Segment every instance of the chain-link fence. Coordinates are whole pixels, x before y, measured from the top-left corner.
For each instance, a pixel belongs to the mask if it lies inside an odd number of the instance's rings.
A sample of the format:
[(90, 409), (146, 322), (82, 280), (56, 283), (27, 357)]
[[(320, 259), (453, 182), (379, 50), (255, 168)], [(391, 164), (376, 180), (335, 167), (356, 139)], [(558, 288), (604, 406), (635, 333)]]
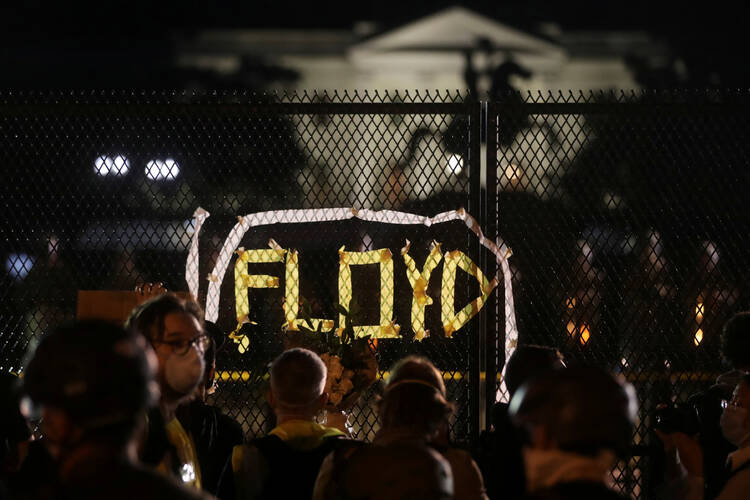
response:
[[(640, 420), (634, 435), (634, 457), (613, 471), (619, 485), (634, 497), (651, 498), (656, 479), (648, 476), (654, 466), (649, 457), (658, 454), (659, 445), (651, 432), (655, 405), (685, 398), (708, 387), (722, 370), (718, 347), (721, 328), (731, 314), (748, 307), (748, 219), (744, 205), (750, 182), (748, 175), (748, 99), (743, 93), (677, 92), (669, 93), (511, 96), (488, 106), (488, 160), (491, 186), (497, 186), (497, 200), (489, 204), (490, 220), (515, 252), (511, 262), (520, 343), (558, 346), (567, 356), (620, 372), (635, 384), (640, 400)], [(502, 349), (492, 361), (502, 366)]]
[[(170, 290), (186, 290), (185, 263), (196, 226), (192, 215), (199, 205), (212, 214), (201, 227), (198, 248), (199, 302), (205, 305), (212, 283), (219, 292), (217, 322), (227, 334), (237, 326), (233, 252), (226, 275), (214, 275), (223, 244), (240, 217), (264, 211), (345, 207), (390, 210), (429, 216), (465, 207), (491, 238), (500, 235), (514, 252), (510, 260), (520, 342), (559, 346), (567, 356), (621, 372), (635, 383), (642, 406), (631, 459), (615, 469), (615, 480), (634, 498), (648, 498), (653, 439), (649, 432), (654, 406), (705, 388), (721, 369), (717, 340), (722, 323), (733, 312), (747, 307), (747, 224), (742, 205), (747, 185), (748, 100), (742, 95), (702, 93), (685, 94), (512, 96), (495, 103), (465, 102), (456, 94), (326, 94), (275, 96), (122, 93), (86, 94), (5, 94), (0, 97), (0, 191), (6, 215), (0, 223), (3, 299), (0, 320), (0, 367), (17, 372), (29, 341), (57, 322), (75, 315), (78, 290), (131, 290), (140, 282), (163, 281)], [(386, 223), (351, 218), (313, 222), (296, 212), (296, 221), (249, 228), (237, 243), (241, 250), (274, 248), (284, 254), (277, 260), (248, 259), (247, 276), (263, 276), (263, 286), (248, 277), (246, 324), (237, 332), (248, 344), (227, 340), (218, 354), (219, 387), (214, 399), (253, 436), (269, 431), (273, 418), (265, 400), (267, 364), (282, 349), (281, 330), (289, 318), (288, 290), (295, 284), (300, 317), (328, 318), (341, 327), (336, 305), (342, 297), (340, 252), (389, 251), (393, 279), (384, 278), (384, 260), (351, 266), (351, 296), (358, 308), (357, 325), (382, 325), (383, 315), (400, 325), (401, 339), (379, 339), (376, 348), (381, 377), (395, 360), (412, 353), (427, 355), (444, 373), (450, 397), (458, 404), (451, 435), (457, 442), (475, 443), (485, 415), (501, 387), (483, 382), (496, 379), (505, 357), (502, 280), (483, 309), (447, 339), (441, 307), (454, 289), (456, 310), (487, 290), (470, 273), (456, 273), (453, 288), (444, 283), (445, 261), (427, 279), (422, 292), (434, 302), (424, 307), (424, 328), (432, 334), (420, 342), (412, 315), (414, 285), (408, 278), (404, 248), (421, 271), (436, 240), (444, 254), (458, 249), (490, 279), (496, 274), (494, 258), (462, 222), (402, 225), (388, 212)], [(376, 430), (376, 383), (351, 410), (354, 436), (369, 440)], [(297, 274), (286, 274), (294, 254)]]
[[(238, 95), (80, 94), (4, 95), (0, 104), (0, 156), (6, 180), (1, 187), (6, 214), (1, 228), (3, 257), (2, 368), (17, 371), (28, 342), (57, 322), (75, 315), (77, 290), (132, 290), (140, 282), (163, 281), (170, 290), (186, 290), (185, 261), (196, 224), (191, 215), (199, 205), (212, 214), (200, 231), (198, 270), (200, 277), (198, 300), (204, 305), (211, 282), (205, 279), (215, 267), (221, 246), (240, 216), (270, 210), (345, 207), (399, 210), (431, 216), (447, 210), (479, 208), (478, 166), (471, 185), (467, 174), (470, 163), (479, 164), (478, 123), (478, 108), (454, 96), (320, 94), (288, 97)], [(339, 248), (353, 253), (388, 248), (394, 268), (390, 281), (381, 277), (385, 288), (372, 286), (384, 273), (377, 265), (351, 265), (351, 297), (358, 305), (357, 325), (382, 324), (383, 313), (400, 324), (402, 339), (381, 340), (376, 348), (381, 377), (397, 359), (409, 353), (426, 355), (444, 372), (450, 396), (458, 402), (451, 432), (457, 440), (467, 442), (478, 434), (478, 397), (470, 389), (469, 378), (478, 379), (476, 320), (448, 339), (441, 336), (440, 308), (427, 308), (426, 325), (435, 334), (418, 343), (410, 326), (411, 290), (400, 250), (411, 240), (410, 251), (420, 270), (434, 239), (445, 249), (477, 253), (476, 238), (459, 222), (432, 228), (342, 220), (329, 222), (265, 226), (248, 231), (237, 245), (245, 249), (267, 249), (271, 240), (286, 251), (286, 260), (247, 263), (247, 274), (281, 277), (273, 287), (246, 287), (249, 315), (240, 332), (250, 343), (246, 350), (228, 340), (220, 351), (217, 366), (221, 382), (215, 400), (242, 423), (248, 435), (264, 435), (273, 425), (265, 397), (268, 363), (282, 350), (281, 334), (289, 288), (295, 285), (297, 298), (314, 318), (339, 319), (335, 304), (340, 301)], [(233, 269), (221, 276), (218, 323), (226, 333), (236, 328)], [(376, 385), (352, 412), (354, 436), (371, 439), (377, 426), (373, 407)], [(456, 278), (456, 300), (472, 299), (476, 287), (463, 273)], [(294, 251), (300, 283), (290, 283), (284, 272)], [(440, 274), (434, 272), (426, 293), (440, 295)], [(457, 117), (465, 125), (460, 129), (448, 127)], [(380, 312), (389, 295), (392, 311)]]

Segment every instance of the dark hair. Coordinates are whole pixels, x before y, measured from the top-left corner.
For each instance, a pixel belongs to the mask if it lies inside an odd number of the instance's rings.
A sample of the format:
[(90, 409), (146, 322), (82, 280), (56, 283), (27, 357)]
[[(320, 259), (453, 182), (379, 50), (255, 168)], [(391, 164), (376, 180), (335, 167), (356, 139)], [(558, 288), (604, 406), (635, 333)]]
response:
[(411, 429), (428, 434), (436, 432), (444, 421), (453, 413), (455, 406), (445, 399), (445, 388), (440, 374), (428, 359), (414, 356), (410, 356), (397, 362), (393, 367), (383, 396), (379, 405), (379, 416), (381, 424), (384, 428), (398, 427)]
[(157, 401), (158, 391), (155, 380), (155, 359), (149, 356), (150, 347), (141, 336), (125, 330), (119, 326), (102, 320), (87, 320), (67, 323), (57, 327), (42, 338), (26, 367), (23, 378), (23, 390), (36, 403), (58, 408), (65, 412), (76, 425), (86, 429), (89, 435), (98, 434), (116, 441), (126, 439), (132, 431), (139, 415)]
[(177, 313), (184, 313), (192, 316), (203, 326), (203, 315), (199, 305), (191, 300), (184, 300), (174, 294), (164, 294), (147, 301), (133, 309), (125, 324), (126, 328), (145, 336), (151, 342), (161, 340), (164, 334), (164, 320), (167, 315)]
[(205, 366), (204, 383), (206, 390), (210, 390), (214, 384), (214, 372), (217, 356), (218, 347), (223, 339), (224, 337), (224, 333), (216, 323), (209, 321), (204, 321), (204, 332), (209, 339), (209, 341), (204, 353)]
[(606, 371), (592, 367), (579, 366), (550, 371), (523, 385), (511, 401), (510, 414), (515, 423), (525, 427), (541, 426), (560, 449), (586, 455), (593, 455), (604, 449), (609, 449), (621, 455), (625, 454), (632, 438), (632, 430), (637, 406), (634, 391), (630, 385), (620, 381)]
[(519, 345), (507, 361), (505, 371), (505, 382), (510, 396), (512, 397), (520, 386), (531, 379), (549, 370), (556, 368), (560, 368), (564, 366), (562, 354), (556, 349), (551, 347), (534, 345)]
[(721, 334), (720, 352), (725, 361), (729, 363), (734, 369), (747, 369), (750, 365), (750, 312), (740, 312), (731, 317), (725, 324)]

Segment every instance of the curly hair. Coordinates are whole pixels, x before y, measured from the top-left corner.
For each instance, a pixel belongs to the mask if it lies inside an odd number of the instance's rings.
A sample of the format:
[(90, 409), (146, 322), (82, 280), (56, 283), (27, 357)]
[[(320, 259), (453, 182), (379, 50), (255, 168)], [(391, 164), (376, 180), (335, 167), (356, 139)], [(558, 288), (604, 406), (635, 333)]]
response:
[(149, 300), (133, 309), (125, 324), (126, 329), (144, 335), (151, 343), (161, 340), (164, 334), (164, 320), (167, 315), (175, 313), (183, 313), (192, 316), (198, 321), (202, 328), (204, 327), (203, 314), (199, 305), (193, 301), (182, 299), (174, 294), (168, 293)]

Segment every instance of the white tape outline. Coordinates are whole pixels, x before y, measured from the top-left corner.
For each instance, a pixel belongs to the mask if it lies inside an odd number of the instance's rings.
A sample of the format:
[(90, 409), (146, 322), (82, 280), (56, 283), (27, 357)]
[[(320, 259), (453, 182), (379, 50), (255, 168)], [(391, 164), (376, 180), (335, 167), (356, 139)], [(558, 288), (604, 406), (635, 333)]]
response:
[[(508, 258), (513, 254), (499, 235), (494, 242), (485, 237), (476, 219), (466, 212), (463, 208), (438, 214), (432, 217), (390, 210), (375, 211), (367, 209), (343, 208), (331, 208), (327, 209), (302, 209), (259, 212), (237, 217), (238, 221), (225, 239), (213, 270), (208, 276), (209, 283), (205, 306), (205, 320), (215, 322), (218, 318), (221, 285), (232, 257), (246, 233), (252, 228), (276, 224), (327, 222), (341, 221), (356, 218), (364, 221), (390, 224), (430, 226), (456, 220), (462, 220), (470, 230), (478, 237), (480, 244), (489, 250), (495, 255), (498, 266), (498, 274), (502, 272), (504, 287), (505, 339), (504, 348), (506, 361), (510, 358), (518, 342), (518, 335), (512, 287), (512, 276)], [(186, 264), (186, 280), (191, 293), (197, 300), (199, 283), (199, 252), (198, 247), (199, 233), (204, 221), (211, 215), (200, 207), (194, 213), (196, 223)], [(505, 385), (503, 368), (503, 375), (496, 399), (507, 402), (507, 390)]]
[(189, 291), (196, 302), (198, 301), (199, 285), (199, 242), (198, 235), (206, 219), (211, 216), (209, 212), (200, 207), (194, 212), (195, 226), (186, 264), (185, 276)]

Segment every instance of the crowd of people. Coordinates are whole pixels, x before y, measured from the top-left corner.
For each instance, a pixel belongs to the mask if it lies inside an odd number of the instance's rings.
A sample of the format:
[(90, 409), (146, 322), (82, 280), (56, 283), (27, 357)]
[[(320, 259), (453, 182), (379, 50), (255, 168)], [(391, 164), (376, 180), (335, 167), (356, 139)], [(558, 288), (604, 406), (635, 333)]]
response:
[[(448, 398), (441, 372), (425, 357), (407, 356), (391, 367), (378, 406), (379, 429), (371, 443), (352, 439), (342, 431), (318, 423), (317, 417), (326, 404), (326, 366), (316, 353), (299, 347), (284, 351), (271, 363), (268, 399), (277, 423), (268, 435), (247, 441), (239, 424), (206, 402), (215, 377), (214, 325), (203, 321), (200, 307), (171, 293), (156, 293), (133, 311), (124, 326), (94, 319), (63, 324), (46, 333), (30, 356), (21, 378), (3, 373), (0, 457), (0, 499), (273, 499), (623, 499), (612, 483), (610, 472), (619, 459), (628, 457), (638, 408), (632, 386), (602, 369), (586, 366), (570, 366), (555, 348), (520, 345), (506, 364), (505, 379), (512, 401), (494, 405), (491, 425), (473, 455), (450, 444), (449, 422), (456, 405)], [(725, 326), (723, 349), (734, 368), (700, 398), (724, 402), (712, 422), (708, 412), (696, 410), (703, 420), (700, 434), (679, 428), (656, 428), (668, 462), (661, 495), (665, 498), (736, 500), (750, 495), (750, 313), (740, 313)], [(31, 422), (39, 422), (40, 439), (33, 439)]]

